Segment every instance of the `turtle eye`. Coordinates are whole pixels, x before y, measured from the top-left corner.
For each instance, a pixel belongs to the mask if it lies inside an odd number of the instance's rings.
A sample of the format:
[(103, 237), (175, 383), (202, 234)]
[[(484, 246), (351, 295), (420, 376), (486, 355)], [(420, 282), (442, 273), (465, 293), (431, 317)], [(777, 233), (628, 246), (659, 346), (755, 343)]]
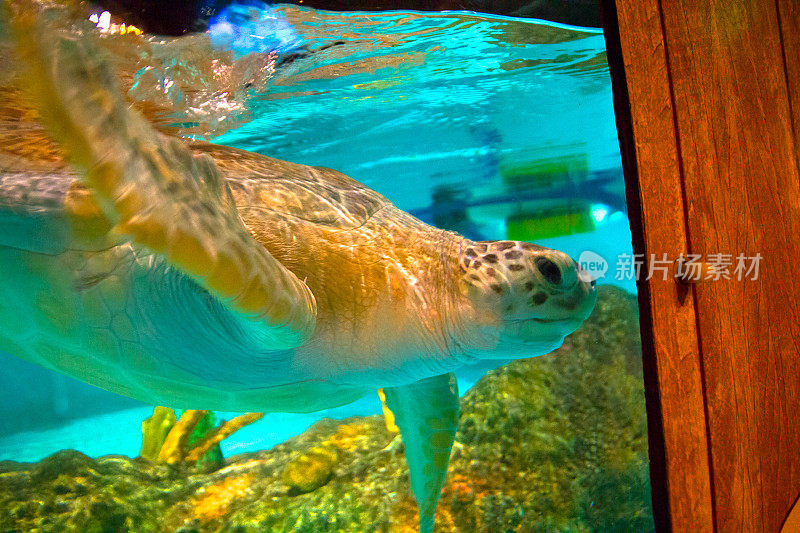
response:
[(537, 257), (534, 261), (535, 265), (545, 279), (545, 280), (554, 285), (559, 285), (561, 282), (561, 272), (557, 264), (553, 261), (545, 257)]

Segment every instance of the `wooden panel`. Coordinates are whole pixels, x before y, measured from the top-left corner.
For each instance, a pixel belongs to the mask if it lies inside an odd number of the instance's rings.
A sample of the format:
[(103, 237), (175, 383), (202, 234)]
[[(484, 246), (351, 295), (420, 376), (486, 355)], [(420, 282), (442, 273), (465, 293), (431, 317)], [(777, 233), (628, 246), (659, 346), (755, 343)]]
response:
[[(796, 162), (800, 165), (800, 3), (796, 0), (778, 0), (778, 14), (781, 27), (781, 33), (784, 65), (789, 96), (789, 105), (792, 115), (793, 132)], [(800, 496), (799, 494), (783, 525), (782, 533), (800, 532)]]
[(800, 2), (796, 0), (778, 0), (779, 16), (784, 52), (784, 67), (786, 71), (787, 82), (790, 98), (790, 105), (792, 112), (793, 128), (796, 158), (800, 160), (800, 123)]
[(800, 419), (797, 415), (800, 390), (798, 279), (794, 272), (800, 256), (800, 185), (776, 4), (756, 0), (692, 2), (687, 0), (664, 2), (662, 8), (683, 167), (691, 246), (693, 253), (762, 254), (758, 281), (721, 280), (696, 285), (697, 311), (706, 386), (716, 524), (719, 531), (777, 531), (800, 489)]
[[(635, 253), (675, 259), (687, 250), (679, 155), (669, 83), (668, 66), (662, 35), (660, 14), (656, 2), (618, 1), (615, 14), (613, 0), (602, 4), (610, 67), (614, 85), (615, 107), (627, 186)], [(638, 286), (642, 325), (651, 449), (663, 447), (663, 462), (651, 451), (651, 475), (655, 518), (659, 529), (696, 532), (709, 531), (713, 528), (709, 463), (701, 372), (692, 295), (680, 290), (672, 280), (657, 275), (649, 283), (642, 278)], [(669, 505), (658, 484), (664, 476), (669, 493)], [(650, 407), (654, 401), (659, 408)]]
[[(641, 229), (644, 251), (675, 251), (683, 246), (697, 254), (761, 255), (759, 278), (750, 281), (726, 280), (701, 282), (685, 301), (695, 306), (696, 328), (692, 328), (693, 313), (668, 297), (670, 289), (654, 281), (647, 286), (661, 408), (671, 522), (676, 530), (778, 531), (800, 491), (800, 330), (800, 281), (794, 271), (800, 260), (800, 4), (795, 0), (736, 0), (648, 2), (616, 0), (616, 13), (630, 109), (630, 136), (619, 129), (624, 162), (628, 151), (635, 151), (635, 165), (626, 165), (626, 180), (638, 180), (641, 205)], [(680, 386), (687, 395), (689, 414), (675, 413)], [(705, 402), (705, 424), (697, 419), (697, 379)], [(621, 75), (613, 57), (621, 52), (609, 45), (609, 60), (616, 85)], [(681, 444), (692, 450), (684, 465), (677, 459)], [(681, 246), (664, 246), (669, 239), (677, 239)], [(707, 453), (709, 463), (703, 466), (700, 457)], [(696, 358), (698, 340), (701, 357), (699, 367)], [(684, 221), (676, 221), (675, 212), (683, 213)], [(690, 379), (689, 387), (675, 382)], [(692, 481), (680, 483), (683, 474)]]

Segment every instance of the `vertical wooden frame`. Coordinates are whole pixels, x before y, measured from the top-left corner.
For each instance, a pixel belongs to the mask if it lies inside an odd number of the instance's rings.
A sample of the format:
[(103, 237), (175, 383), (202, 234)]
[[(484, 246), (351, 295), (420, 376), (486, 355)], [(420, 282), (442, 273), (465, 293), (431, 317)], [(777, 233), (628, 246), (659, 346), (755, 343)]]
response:
[[(618, 15), (614, 1), (601, 3), (614, 95), (614, 104), (621, 147), (635, 254), (647, 259), (653, 254), (660, 259), (664, 253), (673, 258), (688, 251), (678, 149), (672, 110), (673, 106), (667, 75), (668, 67), (660, 30), (661, 22), (657, 4), (650, 2), (629, 2), (620, 8), (627, 10)], [(650, 440), (651, 479), (655, 521), (660, 530), (671, 526), (679, 530), (691, 524), (695, 532), (712, 530), (711, 494), (702, 381), (692, 296), (669, 279), (654, 278), (649, 282), (641, 275), (637, 285), (641, 312), (645, 382)], [(645, 31), (627, 32), (617, 22), (618, 18), (625, 20), (636, 20)], [(642, 50), (637, 62), (626, 60), (623, 50)], [(683, 335), (669, 335), (679, 330)]]
[(794, 272), (800, 262), (800, 8), (796, 0), (674, 1), (603, 0), (602, 5), (634, 239), (634, 252), (675, 258), (681, 253), (761, 256), (759, 279), (706, 281), (684, 290), (672, 280), (653, 279), (639, 283), (651, 443), (651, 465), (657, 526), (682, 531), (778, 531), (800, 490), (800, 323), (800, 282)]

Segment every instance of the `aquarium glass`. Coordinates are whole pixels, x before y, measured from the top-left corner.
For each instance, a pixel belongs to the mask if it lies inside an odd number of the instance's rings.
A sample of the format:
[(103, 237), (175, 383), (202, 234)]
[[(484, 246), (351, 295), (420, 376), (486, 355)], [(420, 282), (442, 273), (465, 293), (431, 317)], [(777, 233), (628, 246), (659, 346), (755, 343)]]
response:
[[(270, 8), (261, 23), (231, 19), (212, 27), (214, 46), (233, 48), (237, 55), (273, 49), (276, 62), (250, 93), (236, 125), (212, 141), (298, 163), (334, 168), (378, 191), (402, 209), (428, 223), (479, 240), (522, 240), (565, 251), (598, 278), (598, 304), (591, 318), (554, 353), (531, 359), (471, 366), (456, 372), (462, 397), (460, 427), (437, 517), (437, 531), (652, 530), (641, 352), (630, 234), (604, 39), (600, 29), (571, 27), (535, 20), (458, 12), (436, 13), (397, 12), (335, 13), (296, 7)], [(50, 528), (67, 513), (97, 515), (98, 527), (142, 532), (158, 521), (168, 530), (219, 530), (240, 525), (247, 531), (335, 531), (402, 530), (415, 524), (416, 510), (404, 477), (402, 451), (384, 424), (378, 393), (343, 407), (309, 414), (269, 413), (223, 440), (202, 475), (184, 473), (183, 479), (118, 459), (86, 464), (83, 455), (61, 455), (57, 461), (36, 466), (30, 478), (45, 484), (39, 504), (24, 496), (12, 501), (19, 520), (51, 514)], [(136, 457), (143, 451), (143, 422), (170, 424), (154, 414), (152, 406), (109, 393), (0, 353), (0, 461), (38, 462), (59, 451), (74, 449), (94, 460), (109, 455)], [(12, 474), (25, 466), (8, 462), (0, 475), (0, 490), (13, 491)], [(240, 413), (214, 413), (198, 425), (196, 441), (205, 430)], [(257, 471), (246, 467), (247, 460), (263, 462)], [(265, 35), (252, 39), (254, 26)]]

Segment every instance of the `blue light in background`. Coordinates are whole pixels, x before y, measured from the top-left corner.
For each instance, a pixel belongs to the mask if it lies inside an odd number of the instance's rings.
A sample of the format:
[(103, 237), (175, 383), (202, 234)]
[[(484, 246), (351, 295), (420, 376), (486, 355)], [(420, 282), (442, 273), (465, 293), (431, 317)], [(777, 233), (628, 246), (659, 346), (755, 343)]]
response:
[(228, 49), (242, 55), (253, 52), (262, 53), (274, 52), (279, 53), (286, 53), (302, 47), (302, 40), (296, 33), (292, 26), (284, 19), (280, 13), (266, 4), (261, 3), (241, 4), (235, 3), (227, 6), (209, 23), (209, 32), (212, 44), (215, 48)]
[(608, 215), (610, 211), (607, 205), (601, 204), (593, 204), (591, 207), (591, 214), (595, 221), (599, 223), (603, 221)]

